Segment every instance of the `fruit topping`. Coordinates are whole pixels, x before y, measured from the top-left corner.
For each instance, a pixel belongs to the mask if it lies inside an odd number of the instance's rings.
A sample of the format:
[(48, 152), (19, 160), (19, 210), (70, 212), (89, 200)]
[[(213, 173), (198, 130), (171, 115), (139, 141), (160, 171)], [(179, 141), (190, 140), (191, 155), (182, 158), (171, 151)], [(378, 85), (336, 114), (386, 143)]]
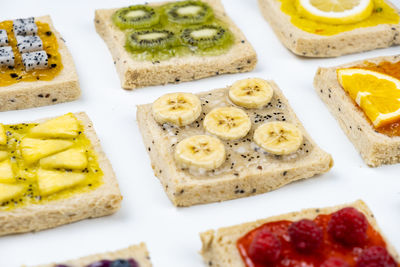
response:
[(29, 138), (24, 138), (21, 142), (21, 149), (22, 155), (25, 161), (29, 164), (34, 163), (40, 159), (59, 152), (65, 150), (73, 145), (73, 141), (53, 139), (45, 140)]
[(2, 203), (11, 199), (16, 198), (20, 196), (24, 190), (24, 186), (20, 185), (6, 184), (0, 183), (0, 203)]
[(125, 8), (120, 9), (114, 13), (113, 17), (113, 21), (118, 28), (123, 29), (127, 29), (131, 28), (136, 29), (151, 27), (159, 22), (159, 16), (152, 7), (141, 5), (136, 5)]
[(114, 261), (113, 261), (110, 266), (111, 267), (137, 267), (139, 266), (136, 261), (135, 261), (132, 259), (127, 260), (119, 259)]
[(398, 266), (394, 259), (393, 258), (388, 252), (386, 248), (379, 246), (374, 246), (363, 250), (363, 251), (359, 258), (358, 258), (356, 266), (359, 267), (396, 267)]
[(241, 109), (234, 107), (221, 107), (219, 108), (215, 108), (212, 110), (205, 116), (203, 125), (206, 131), (210, 133), (215, 135), (224, 140), (232, 140), (239, 139), (247, 135), (251, 127), (251, 122), (249, 116)]
[(0, 182), (4, 183), (15, 182), (15, 178), (10, 159), (5, 159), (7, 160), (0, 161)]
[(254, 238), (249, 248), (249, 255), (252, 260), (257, 263), (262, 264), (272, 264), (278, 261), (280, 257), (281, 253), (281, 243), (277, 236), (272, 233), (266, 229), (261, 229)]
[(359, 246), (363, 245), (367, 238), (367, 234), (368, 222), (364, 214), (360, 212), (356, 209), (351, 207), (347, 207), (340, 210), (332, 214), (332, 216), (328, 224), (328, 233), (337, 241), (347, 246)]
[(5, 129), (3, 124), (0, 123), (0, 145), (6, 145), (7, 143), (7, 137)]
[(15, 57), (12, 49), (10, 46), (6, 46), (4, 47), (0, 47), (0, 68), (3, 67), (14, 66), (15, 62)]
[(255, 142), (266, 151), (272, 154), (279, 155), (287, 155), (296, 152), (300, 146), (303, 141), (303, 137), (302, 133), (298, 127), (292, 123), (277, 121), (262, 124), (256, 129), (253, 137)]
[(13, 29), (14, 33), (16, 36), (19, 35), (25, 36), (26, 35), (36, 35), (38, 31), (38, 28), (36, 24), (35, 23), (35, 19), (32, 17), (28, 18), (22, 19), (17, 19), (13, 21)]
[(153, 30), (148, 30), (128, 32), (126, 40), (126, 48), (134, 52), (147, 50), (155, 52), (164, 51), (162, 50), (168, 49), (174, 46), (177, 42), (175, 35), (172, 31), (165, 30), (161, 30), (151, 29)]
[(222, 142), (217, 138), (206, 135), (196, 135), (184, 139), (177, 144), (175, 152), (175, 157), (176, 161), (186, 167), (190, 166), (207, 170), (209, 170), (217, 168), (223, 164), (226, 158), (225, 148)]
[(69, 113), (62, 116), (52, 119), (48, 120), (45, 122), (41, 123), (30, 130), (29, 134), (31, 137), (52, 138), (73, 138), (78, 136), (80, 129), (78, 121), (72, 113)]
[(44, 158), (40, 159), (40, 166), (43, 168), (50, 168), (79, 169), (83, 169), (87, 167), (88, 162), (86, 154), (84, 148), (72, 148), (67, 150), (51, 156)]
[(37, 178), (38, 182), (39, 190), (43, 196), (46, 196), (75, 186), (83, 182), (86, 177), (85, 173), (80, 173), (82, 172), (77, 173), (73, 172), (58, 171), (39, 169), (37, 172)]
[(0, 151), (0, 161), (6, 160), (8, 157), (8, 152), (6, 151)]
[(309, 253), (313, 252), (317, 250), (321, 247), (323, 239), (323, 231), (313, 220), (304, 219), (299, 221), (292, 223), (288, 230), (291, 242), (295, 249), (302, 253)]
[(181, 39), (183, 43), (188, 45), (194, 49), (194, 50), (198, 49), (202, 50), (220, 46), (222, 46), (229, 41), (230, 37), (230, 33), (224, 28), (220, 26), (210, 25), (203, 25), (197, 27), (187, 28), (182, 31), (181, 35)]
[(335, 257), (331, 257), (323, 262), (320, 267), (350, 267), (350, 266), (347, 262), (342, 259)]
[(17, 43), (17, 47), (20, 53), (24, 53), (29, 52), (39, 51), (43, 49), (43, 43), (39, 36), (18, 36), (20, 35), (16, 36)]
[(249, 108), (261, 108), (267, 105), (271, 100), (273, 96), (273, 90), (270, 84), (266, 81), (261, 79), (252, 78), (250, 79), (246, 79), (240, 80), (236, 82), (230, 87), (229, 92), (229, 97), (232, 102), (237, 105), (242, 107)]
[(211, 8), (206, 4), (200, 1), (185, 1), (181, 2), (177, 2), (169, 5), (166, 11), (169, 20), (174, 23), (185, 24), (196, 24), (203, 23), (213, 16), (213, 12)]
[(110, 260), (102, 260), (95, 262), (88, 265), (85, 267), (110, 267), (110, 264), (113, 262)]
[(8, 34), (7, 36), (7, 31), (3, 29), (0, 29), (0, 47), (7, 46), (9, 45)]
[(48, 56), (46, 52), (44, 51), (34, 51), (36, 52), (32, 52), (24, 53), (22, 55), (22, 61), (26, 71), (29, 71), (39, 69), (46, 69), (48, 66)]
[(152, 106), (152, 111), (154, 118), (157, 122), (161, 124), (168, 123), (179, 126), (184, 126), (192, 123), (198, 118), (201, 113), (201, 104), (200, 100), (196, 95), (189, 93), (170, 93), (162, 96), (155, 101)]

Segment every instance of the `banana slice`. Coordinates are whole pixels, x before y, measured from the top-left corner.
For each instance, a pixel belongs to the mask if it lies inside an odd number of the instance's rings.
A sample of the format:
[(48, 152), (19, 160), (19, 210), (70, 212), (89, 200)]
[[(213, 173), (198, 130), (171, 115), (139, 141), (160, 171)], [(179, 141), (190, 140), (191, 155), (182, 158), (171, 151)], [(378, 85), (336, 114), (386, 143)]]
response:
[(250, 78), (237, 81), (230, 87), (229, 92), (229, 97), (233, 103), (239, 106), (247, 108), (260, 108), (266, 105), (271, 101), (273, 94), (273, 90), (270, 84), (266, 81), (261, 79), (254, 78)]
[(177, 162), (182, 164), (185, 166), (190, 166), (198, 168), (202, 168), (208, 170), (217, 168), (223, 164), (226, 158), (225, 153), (225, 148), (222, 142), (217, 138), (206, 135), (195, 135), (182, 140), (178, 144), (175, 151), (175, 158)]
[(302, 132), (293, 124), (285, 122), (276, 121), (266, 123), (260, 126), (255, 130), (253, 138), (256, 143), (265, 150), (270, 153), (278, 155), (285, 155), (290, 154), (298, 150), (303, 140)]
[(215, 135), (224, 140), (233, 140), (241, 138), (247, 135), (251, 127), (251, 122), (249, 116), (241, 109), (234, 107), (223, 107), (219, 108), (215, 108), (205, 116), (203, 125), (206, 131), (210, 133)]
[(200, 100), (196, 95), (189, 93), (172, 93), (163, 95), (159, 98), (153, 103), (152, 108), (153, 115), (156, 121), (161, 124), (168, 123), (178, 126), (184, 126), (190, 124), (196, 120), (200, 116), (201, 112), (201, 104)]

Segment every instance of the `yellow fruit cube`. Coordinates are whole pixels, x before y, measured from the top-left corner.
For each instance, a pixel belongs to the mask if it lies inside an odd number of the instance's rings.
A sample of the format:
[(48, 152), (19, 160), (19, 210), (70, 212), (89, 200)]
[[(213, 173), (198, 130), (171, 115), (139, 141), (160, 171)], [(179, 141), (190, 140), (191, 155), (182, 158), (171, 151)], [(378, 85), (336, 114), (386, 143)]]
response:
[(0, 161), (2, 161), (8, 158), (8, 152), (6, 151), (0, 151)]
[(40, 159), (48, 156), (62, 151), (72, 146), (74, 142), (65, 140), (44, 140), (28, 138), (24, 138), (21, 142), (21, 149), (22, 155), (27, 164), (32, 164)]
[(87, 167), (88, 162), (86, 154), (84, 149), (80, 148), (72, 148), (67, 150), (51, 156), (44, 158), (40, 159), (40, 166), (44, 168), (55, 168), (76, 169), (83, 169)]
[(0, 182), (6, 182), (4, 183), (14, 182), (16, 181), (15, 178), (10, 159), (6, 159), (6, 160), (0, 162)]
[(30, 130), (29, 135), (33, 137), (52, 138), (73, 138), (77, 136), (80, 129), (78, 119), (71, 113), (69, 113), (64, 115), (44, 122), (34, 127)]
[(16, 185), (4, 184), (0, 183), (0, 203), (3, 202), (7, 201), (13, 198), (17, 198), (20, 194), (21, 195), (24, 190), (24, 186), (20, 185)]
[(55, 171), (49, 170), (39, 169), (37, 173), (37, 177), (40, 193), (44, 196), (58, 192), (75, 186), (83, 182), (86, 178), (86, 174), (82, 173), (78, 173), (61, 171)]
[(4, 125), (2, 124), (0, 124), (0, 145), (6, 145), (7, 143), (7, 137)]

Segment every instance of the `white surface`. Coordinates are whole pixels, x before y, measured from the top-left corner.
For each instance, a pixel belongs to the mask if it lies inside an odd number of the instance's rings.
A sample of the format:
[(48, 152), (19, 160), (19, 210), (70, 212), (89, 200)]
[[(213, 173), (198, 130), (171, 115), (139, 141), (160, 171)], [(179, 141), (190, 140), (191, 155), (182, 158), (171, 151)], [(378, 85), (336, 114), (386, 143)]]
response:
[[(312, 84), (314, 74), (318, 66), (330, 66), (375, 56), (391, 55), (400, 52), (400, 48), (396, 47), (332, 59), (302, 59), (289, 52), (278, 40), (259, 12), (256, 0), (223, 0), (227, 12), (244, 32), (257, 51), (259, 62), (256, 69), (250, 73), (220, 76), (182, 84), (143, 88), (133, 91), (126, 91), (121, 88), (111, 56), (105, 44), (95, 31), (93, 21), (95, 9), (127, 6), (142, 1), (106, 0), (76, 1), (27, 0), (13, 1), (2, 1), (1, 20), (50, 14), (58, 31), (63, 35), (75, 60), (80, 79), (83, 94), (80, 100), (69, 103), (46, 107), (0, 113), (0, 122), (5, 123), (16, 123), (78, 111), (86, 111), (92, 119), (105, 151), (113, 165), (124, 197), (121, 210), (113, 216), (83, 221), (45, 231), (0, 238), (0, 267), (15, 267), (24, 264), (36, 264), (69, 259), (95, 253), (121, 248), (144, 241), (148, 244), (154, 266), (190, 266), (197, 267), (204, 266), (198, 252), (202, 246), (197, 233), (213, 228), (231, 225), (309, 207), (320, 207), (352, 201), (359, 198), (364, 199), (373, 211), (384, 232), (396, 248), (400, 251), (400, 232), (398, 227), (400, 219), (400, 164), (373, 169), (366, 166), (335, 120), (315, 93)], [(162, 187), (154, 175), (136, 123), (135, 105), (151, 102), (164, 93), (177, 91), (196, 92), (224, 87), (239, 79), (248, 77), (260, 77), (276, 80), (304, 125), (314, 139), (322, 148), (331, 153), (335, 161), (333, 169), (327, 174), (291, 184), (273, 192), (226, 202), (182, 208), (175, 208), (168, 199)]]

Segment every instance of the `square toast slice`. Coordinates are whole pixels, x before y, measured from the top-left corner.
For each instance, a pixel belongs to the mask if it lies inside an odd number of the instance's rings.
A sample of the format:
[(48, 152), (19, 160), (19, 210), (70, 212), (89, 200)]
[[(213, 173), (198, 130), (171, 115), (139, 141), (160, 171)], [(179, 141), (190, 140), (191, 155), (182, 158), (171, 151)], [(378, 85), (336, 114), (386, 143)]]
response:
[[(314, 34), (304, 31), (292, 24), (290, 16), (281, 11), (281, 1), (277, 0), (258, 0), (259, 6), (264, 17), (269, 23), (271, 27), (282, 43), (295, 54), (306, 57), (336, 57), (348, 54), (388, 47), (400, 44), (400, 23), (394, 24), (382, 24), (375, 26), (360, 28), (329, 36)], [(399, 13), (400, 11), (391, 3), (387, 0), (384, 1)]]
[(17, 110), (43, 106), (56, 104), (75, 100), (79, 98), (81, 93), (78, 77), (72, 57), (65, 44), (65, 40), (61, 36), (54, 27), (50, 16), (35, 17), (35, 21), (38, 21), (49, 24), (52, 32), (57, 38), (59, 50), (62, 60), (63, 68), (59, 74), (50, 81), (19, 82), (9, 86), (0, 87), (0, 111)]
[[(195, 80), (226, 73), (232, 73), (247, 72), (253, 70), (257, 62), (257, 55), (253, 48), (244, 35), (225, 12), (224, 8), (220, 0), (201, 0), (210, 5), (214, 12), (215, 17), (219, 19), (225, 23), (233, 34), (235, 39), (233, 46), (224, 54), (216, 56), (203, 56), (191, 55), (179, 57), (173, 57), (167, 60), (159, 61), (137, 61), (124, 49), (125, 41), (125, 33), (114, 25), (111, 18), (113, 14), (117, 9), (108, 9), (96, 10), (95, 15), (95, 24), (97, 32), (105, 41), (112, 55), (121, 83), (122, 88), (127, 89), (133, 89), (153, 85), (160, 85), (170, 83), (176, 83)], [(159, 3), (153, 5), (160, 5), (165, 3)]]
[(364, 113), (345, 91), (338, 82), (336, 71), (338, 68), (359, 67), (365, 66), (369, 63), (378, 64), (385, 61), (394, 63), (400, 61), (400, 55), (395, 56), (379, 57), (350, 63), (334, 67), (326, 68), (319, 68), (314, 79), (314, 87), (318, 95), (324, 102), (331, 113), (335, 118), (344, 132), (359, 152), (364, 161), (370, 166), (375, 167), (385, 164), (394, 164), (400, 162), (400, 137), (391, 137), (377, 132)]
[[(230, 101), (228, 95), (229, 88), (218, 89), (198, 94), (202, 104), (202, 113), (198, 119), (190, 125), (183, 127), (171, 126), (167, 124), (161, 125), (156, 122), (152, 113), (152, 104), (137, 106), (137, 120), (146, 148), (149, 153), (154, 174), (158, 177), (172, 203), (177, 206), (186, 206), (227, 200), (254, 195), (271, 191), (297, 180), (311, 177), (326, 172), (334, 165), (331, 156), (316, 145), (303, 127), (279, 88), (273, 81), (268, 81), (274, 91), (274, 95), (269, 105), (260, 109), (243, 109), (250, 118), (252, 124), (251, 129), (247, 135), (241, 139), (230, 141), (223, 141), (227, 157), (226, 161), (217, 169), (210, 171), (194, 173), (187, 169), (183, 169), (176, 164), (174, 157), (175, 145), (187, 136), (206, 134), (202, 122), (204, 117), (213, 107), (234, 106)], [(254, 130), (264, 122), (281, 120), (295, 124), (303, 134), (304, 140), (297, 152), (284, 156), (274, 156), (256, 149), (252, 140)]]
[(379, 227), (373, 214), (364, 202), (360, 200), (356, 201), (356, 202), (345, 205), (340, 205), (332, 207), (306, 209), (298, 212), (294, 212), (246, 223), (234, 226), (221, 228), (217, 230), (211, 230), (201, 233), (200, 236), (202, 243), (202, 249), (200, 253), (203, 257), (204, 261), (207, 266), (224, 267), (245, 267), (245, 266), (236, 246), (237, 241), (248, 232), (266, 223), (283, 220), (297, 221), (303, 219), (313, 219), (321, 214), (329, 214), (346, 207), (354, 207), (365, 215), (370, 225), (383, 236), (385, 242), (386, 242), (389, 253), (394, 257), (396, 261), (399, 261), (399, 256), (394, 248), (383, 235)]
[[(152, 265), (150, 261), (150, 257), (145, 243), (141, 243), (138, 245), (133, 245), (126, 248), (111, 252), (101, 253), (80, 258), (75, 260), (71, 260), (57, 264), (64, 264), (70, 267), (85, 267), (94, 262), (107, 259), (107, 260), (128, 259), (134, 259), (138, 263), (140, 267), (151, 267)], [(33, 267), (55, 267), (56, 263), (51, 264), (37, 265)]]
[[(24, 206), (7, 211), (0, 211), (0, 236), (42, 230), (55, 227), (84, 219), (100, 217), (112, 214), (119, 210), (122, 197), (119, 190), (118, 183), (111, 165), (101, 147), (100, 141), (96, 134), (91, 121), (85, 112), (74, 114), (84, 127), (84, 133), (91, 142), (92, 148), (97, 155), (99, 166), (103, 172), (103, 184), (97, 188), (87, 192), (74, 194), (70, 197), (63, 199), (50, 201), (44, 204), (28, 204)], [(36, 122), (42, 122), (49, 119), (43, 119)]]

